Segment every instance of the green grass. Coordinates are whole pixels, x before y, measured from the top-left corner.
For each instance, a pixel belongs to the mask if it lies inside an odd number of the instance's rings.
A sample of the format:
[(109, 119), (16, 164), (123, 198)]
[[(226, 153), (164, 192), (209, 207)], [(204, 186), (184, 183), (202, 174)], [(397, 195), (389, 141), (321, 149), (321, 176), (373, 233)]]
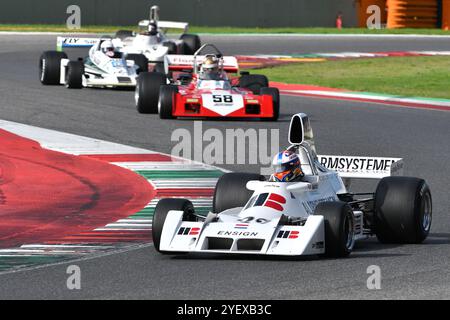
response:
[[(201, 33), (228, 34), (238, 33), (261, 34), (268, 33), (291, 34), (412, 34), (435, 35), (450, 35), (450, 31), (446, 31), (438, 29), (393, 29), (371, 30), (360, 28), (345, 28), (341, 30), (333, 28), (253, 28), (221, 27), (212, 27), (192, 26), (189, 32), (196, 33)], [(120, 29), (136, 30), (136, 26), (84, 26), (79, 30), (68, 30), (65, 25), (28, 24), (21, 25), (9, 24), (0, 24), (0, 31), (37, 32), (73, 32), (82, 33), (112, 33)]]
[(276, 67), (257, 70), (255, 72), (267, 75), (271, 81), (299, 84), (306, 84), (345, 89), (353, 91), (370, 92), (415, 97), (445, 98), (450, 100), (450, 57), (397, 57), (362, 59), (330, 61), (310, 63), (299, 63)]

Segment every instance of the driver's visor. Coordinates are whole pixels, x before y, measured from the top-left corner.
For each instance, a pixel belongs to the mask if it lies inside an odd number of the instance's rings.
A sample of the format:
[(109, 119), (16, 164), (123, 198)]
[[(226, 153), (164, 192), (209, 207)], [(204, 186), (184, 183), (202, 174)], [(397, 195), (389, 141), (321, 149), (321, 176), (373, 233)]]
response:
[(274, 165), (274, 172), (277, 173), (281, 173), (293, 170), (294, 169), (297, 167), (298, 167), (299, 163), (297, 162), (293, 162), (295, 163), (291, 163), (276, 165)]

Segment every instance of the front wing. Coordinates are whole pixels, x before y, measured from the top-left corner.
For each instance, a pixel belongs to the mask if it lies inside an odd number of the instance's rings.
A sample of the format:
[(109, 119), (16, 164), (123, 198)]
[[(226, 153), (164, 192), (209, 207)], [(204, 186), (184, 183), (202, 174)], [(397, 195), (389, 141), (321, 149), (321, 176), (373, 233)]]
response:
[(244, 254), (273, 255), (284, 256), (294, 256), (324, 254), (325, 250), (324, 221), (323, 216), (310, 216), (303, 226), (288, 226), (248, 224), (214, 222), (206, 224), (202, 222), (182, 222), (183, 211), (169, 211), (162, 232), (160, 244), (160, 251), (167, 252), (182, 252)]

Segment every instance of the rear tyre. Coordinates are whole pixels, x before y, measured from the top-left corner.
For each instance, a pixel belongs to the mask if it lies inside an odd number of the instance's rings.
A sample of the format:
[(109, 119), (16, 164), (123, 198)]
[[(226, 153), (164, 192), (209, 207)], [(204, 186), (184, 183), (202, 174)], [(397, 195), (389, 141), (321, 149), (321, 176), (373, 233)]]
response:
[(152, 236), (155, 249), (161, 253), (165, 253), (160, 251), (160, 244), (161, 236), (163, 228), (168, 212), (172, 210), (180, 211), (184, 211), (183, 217), (183, 221), (196, 221), (194, 214), (194, 208), (192, 204), (189, 200), (184, 199), (180, 199), (166, 198), (167, 199), (162, 199), (157, 203), (154, 214), (152, 224)]
[(219, 213), (232, 208), (244, 207), (254, 192), (249, 190), (246, 187), (247, 182), (254, 180), (261, 181), (265, 181), (264, 176), (258, 174), (248, 173), (225, 173), (218, 181), (215, 188), (213, 203), (213, 213)]
[(247, 75), (242, 75), (239, 79), (239, 87), (245, 88), (250, 90), (255, 94), (259, 95), (261, 93), (261, 89), (264, 88), (269, 87), (269, 82), (267, 77), (263, 75), (256, 75), (251, 74)]
[(41, 55), (39, 65), (40, 76), (40, 80), (43, 85), (60, 85), (61, 65), (61, 60), (68, 58), (66, 53), (62, 52), (54, 51), (46, 51)]
[(117, 30), (115, 37), (120, 39), (123, 40), (129, 37), (133, 37), (134, 35), (133, 31), (127, 30), (119, 30), (118, 32)]
[(126, 58), (126, 60), (130, 60), (134, 61), (135, 65), (138, 66), (137, 73), (146, 72), (148, 71), (148, 66), (149, 62), (145, 55), (141, 54), (128, 54)]
[(264, 118), (264, 120), (271, 121), (277, 121), (279, 117), (280, 109), (280, 94), (278, 88), (264, 87), (260, 89), (260, 94), (263, 95), (270, 95), (272, 96), (273, 104), (273, 117), (271, 118)]
[(158, 106), (160, 86), (166, 84), (166, 78), (164, 74), (156, 72), (143, 72), (139, 74), (137, 79), (137, 83), (135, 91), (135, 101), (137, 110), (139, 113), (150, 114), (150, 113), (155, 114), (158, 112)]
[(188, 34), (182, 34), (180, 38), (183, 42), (183, 54), (188, 55), (193, 55), (201, 46), (201, 41), (198, 35)]
[(432, 199), (429, 187), (423, 179), (407, 177), (385, 177), (379, 183), (375, 195), (375, 227), (378, 240), (383, 243), (404, 243), (415, 244), (422, 243), (426, 238), (430, 232), (432, 219)]
[(66, 77), (66, 87), (70, 89), (80, 89), (84, 86), (83, 85), (84, 63), (81, 61), (70, 61), (67, 66)]
[(325, 231), (325, 256), (335, 258), (346, 257), (352, 252), (355, 241), (354, 238), (354, 221), (353, 212), (350, 206), (344, 202), (337, 201), (335, 202), (323, 202), (318, 204), (313, 215), (320, 215), (324, 217)]
[(173, 109), (175, 102), (175, 97), (178, 92), (178, 87), (174, 85), (164, 85), (160, 87), (160, 88), (158, 108), (159, 115), (161, 119), (173, 119)]

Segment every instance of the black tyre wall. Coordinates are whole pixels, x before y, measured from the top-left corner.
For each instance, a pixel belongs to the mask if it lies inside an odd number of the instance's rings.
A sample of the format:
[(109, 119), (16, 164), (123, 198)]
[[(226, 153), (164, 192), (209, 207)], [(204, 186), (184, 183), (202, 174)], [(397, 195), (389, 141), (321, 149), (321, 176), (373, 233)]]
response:
[(385, 243), (422, 243), (428, 235), (430, 230), (424, 230), (422, 221), (426, 199), (429, 196), (430, 212), (430, 219), (432, 210), (431, 195), (429, 187), (423, 179), (407, 177), (386, 177), (380, 181), (376, 190), (375, 199), (376, 235), (380, 242)]
[(160, 87), (159, 104), (159, 114), (161, 119), (170, 119), (174, 118), (173, 115), (173, 108), (175, 101), (174, 99), (176, 94), (178, 93), (178, 87), (174, 85), (164, 85)]
[(160, 86), (166, 84), (166, 77), (164, 74), (156, 72), (143, 72), (139, 74), (137, 79), (136, 94), (136, 106), (139, 113), (150, 113), (154, 114), (158, 113), (158, 106)]
[(39, 64), (40, 78), (41, 83), (45, 85), (60, 85), (60, 79), (61, 71), (60, 73), (61, 60), (68, 58), (66, 53), (62, 52), (54, 51), (46, 51), (41, 55)]
[(248, 190), (246, 187), (247, 182), (254, 180), (263, 181), (266, 179), (262, 175), (250, 173), (225, 173), (218, 181), (215, 190), (213, 201), (213, 212), (219, 213), (228, 209), (245, 206), (253, 193), (253, 191)]
[(83, 82), (84, 67), (84, 63), (81, 61), (70, 61), (67, 66), (66, 77), (66, 84), (67, 88), (74, 89), (81, 89), (83, 86), (82, 82)]
[[(351, 207), (344, 202), (338, 201), (333, 202), (323, 202), (318, 204), (313, 215), (320, 215), (324, 216), (325, 230), (325, 256), (336, 258), (348, 256), (352, 250), (347, 247), (348, 234), (345, 230), (346, 219), (349, 219), (349, 215), (353, 220), (353, 215)], [(352, 228), (354, 228), (354, 224), (352, 219), (351, 224)]]
[(161, 199), (157, 204), (154, 215), (152, 223), (152, 236), (155, 249), (160, 253), (160, 243), (162, 231), (168, 212), (172, 210), (182, 211), (184, 212), (183, 219), (185, 221), (193, 221), (194, 208), (192, 204), (189, 200), (183, 199), (176, 199), (169, 198), (165, 199)]

